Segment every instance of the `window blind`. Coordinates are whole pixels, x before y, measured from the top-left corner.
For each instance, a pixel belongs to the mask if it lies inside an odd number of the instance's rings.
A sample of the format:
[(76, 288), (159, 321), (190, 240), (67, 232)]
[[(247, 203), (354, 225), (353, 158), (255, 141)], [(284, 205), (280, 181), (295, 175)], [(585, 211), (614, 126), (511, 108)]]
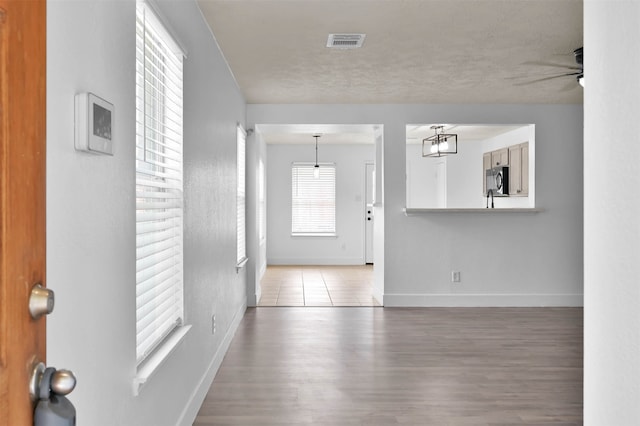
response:
[(335, 164), (320, 164), (318, 177), (314, 177), (314, 164), (293, 163), (292, 168), (292, 235), (335, 235), (336, 230), (335, 219)]
[(136, 319), (136, 359), (139, 366), (183, 320), (183, 163), (182, 152), (183, 102), (183, 57), (176, 45), (150, 9), (143, 3), (138, 3), (136, 17)]
[(246, 177), (245, 173), (246, 169), (245, 163), (246, 155), (246, 133), (240, 124), (237, 127), (237, 264), (240, 265), (246, 258), (246, 182)]
[(266, 207), (265, 186), (264, 163), (260, 157), (258, 168), (258, 228), (259, 242), (262, 243), (265, 239), (266, 217)]

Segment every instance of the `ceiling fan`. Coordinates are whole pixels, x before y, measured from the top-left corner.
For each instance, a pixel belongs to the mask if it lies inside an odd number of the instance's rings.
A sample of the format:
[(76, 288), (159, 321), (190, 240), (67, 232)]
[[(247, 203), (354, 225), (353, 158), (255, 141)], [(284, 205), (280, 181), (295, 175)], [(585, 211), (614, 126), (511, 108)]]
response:
[(536, 65), (565, 68), (571, 71), (569, 72), (550, 76), (534, 80), (515, 84), (519, 86), (532, 84), (554, 79), (570, 76), (574, 76), (579, 84), (584, 87), (584, 78), (583, 55), (583, 46), (574, 50), (573, 52), (576, 64), (575, 66), (571, 66), (546, 62), (527, 62), (527, 64)]

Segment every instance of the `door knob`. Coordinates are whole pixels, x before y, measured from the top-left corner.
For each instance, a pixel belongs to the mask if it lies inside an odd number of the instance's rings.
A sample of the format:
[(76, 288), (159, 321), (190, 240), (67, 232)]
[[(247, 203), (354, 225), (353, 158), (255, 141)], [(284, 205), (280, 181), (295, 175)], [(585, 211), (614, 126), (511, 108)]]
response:
[(38, 362), (33, 369), (29, 387), (31, 399), (35, 401), (42, 398), (42, 396), (51, 393), (61, 396), (67, 395), (72, 392), (76, 385), (77, 380), (72, 371), (64, 369), (57, 370), (54, 368), (46, 368), (43, 362)]
[(57, 370), (51, 367), (45, 368), (44, 363), (38, 363), (34, 368), (30, 389), (32, 398), (37, 402), (34, 414), (34, 426), (76, 426), (76, 411), (74, 406), (65, 396), (75, 388), (76, 383), (76, 379), (72, 372), (68, 370)]
[(60, 369), (55, 371), (52, 375), (50, 385), (51, 391), (58, 395), (66, 395), (72, 392), (76, 385), (77, 381), (75, 376), (72, 371), (64, 369)]
[(37, 319), (44, 315), (52, 313), (55, 303), (54, 292), (38, 283), (33, 286), (29, 300), (29, 311), (33, 319)]

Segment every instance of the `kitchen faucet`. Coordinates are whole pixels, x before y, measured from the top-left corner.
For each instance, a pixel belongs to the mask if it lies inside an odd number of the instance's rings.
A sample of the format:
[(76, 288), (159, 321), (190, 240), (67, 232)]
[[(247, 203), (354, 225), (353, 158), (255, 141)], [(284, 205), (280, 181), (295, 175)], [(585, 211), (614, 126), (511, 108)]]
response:
[(494, 198), (493, 189), (489, 189), (487, 192), (487, 204), (486, 208), (489, 208), (489, 196), (491, 196), (491, 207), (493, 210), (494, 206)]

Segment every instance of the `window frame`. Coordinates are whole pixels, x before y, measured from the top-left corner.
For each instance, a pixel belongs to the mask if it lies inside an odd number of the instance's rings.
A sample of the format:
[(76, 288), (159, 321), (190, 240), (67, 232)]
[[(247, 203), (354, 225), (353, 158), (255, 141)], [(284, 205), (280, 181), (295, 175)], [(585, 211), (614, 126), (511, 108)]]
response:
[[(337, 168), (335, 163), (318, 163), (320, 171), (320, 178), (313, 177), (314, 163), (300, 162), (293, 162), (291, 166), (291, 237), (337, 237)], [(330, 209), (331, 209), (330, 221), (325, 230), (314, 229), (310, 226), (307, 230), (296, 229), (296, 217), (309, 217), (309, 211), (314, 209), (313, 205), (301, 207), (306, 211), (296, 216), (296, 205), (304, 204), (304, 200), (297, 203), (295, 197), (296, 185), (300, 185), (299, 175), (294, 179), (294, 169), (302, 170), (304, 179), (301, 183), (312, 183), (318, 179), (322, 179), (326, 170), (331, 170), (332, 179), (329, 183), (331, 186), (332, 197)], [(314, 202), (314, 200), (309, 201)]]
[(236, 223), (236, 267), (239, 271), (248, 261), (247, 252), (246, 225), (246, 145), (247, 133), (239, 122), (236, 131)]
[[(183, 85), (185, 53), (162, 18), (149, 2), (137, 1), (136, 6), (136, 148), (135, 166), (136, 186), (136, 373), (134, 380), (134, 395), (138, 394), (140, 388), (156, 370), (164, 360), (183, 339), (191, 326), (184, 325), (184, 177), (183, 158), (184, 108)], [(147, 329), (149, 322), (157, 326), (158, 315), (149, 311), (164, 311), (165, 307), (172, 310), (160, 327)], [(143, 337), (151, 333), (151, 344), (141, 344), (146, 341)], [(166, 267), (165, 272), (158, 272), (160, 263)], [(139, 272), (144, 259), (144, 276)], [(172, 279), (158, 278), (164, 273)], [(151, 321), (142, 315), (152, 315)], [(144, 233), (146, 240), (140, 239)], [(160, 285), (150, 283), (160, 281)]]
[(260, 244), (264, 243), (266, 239), (266, 187), (265, 183), (266, 179), (265, 172), (264, 162), (262, 158), (260, 158), (258, 164), (258, 239)]

